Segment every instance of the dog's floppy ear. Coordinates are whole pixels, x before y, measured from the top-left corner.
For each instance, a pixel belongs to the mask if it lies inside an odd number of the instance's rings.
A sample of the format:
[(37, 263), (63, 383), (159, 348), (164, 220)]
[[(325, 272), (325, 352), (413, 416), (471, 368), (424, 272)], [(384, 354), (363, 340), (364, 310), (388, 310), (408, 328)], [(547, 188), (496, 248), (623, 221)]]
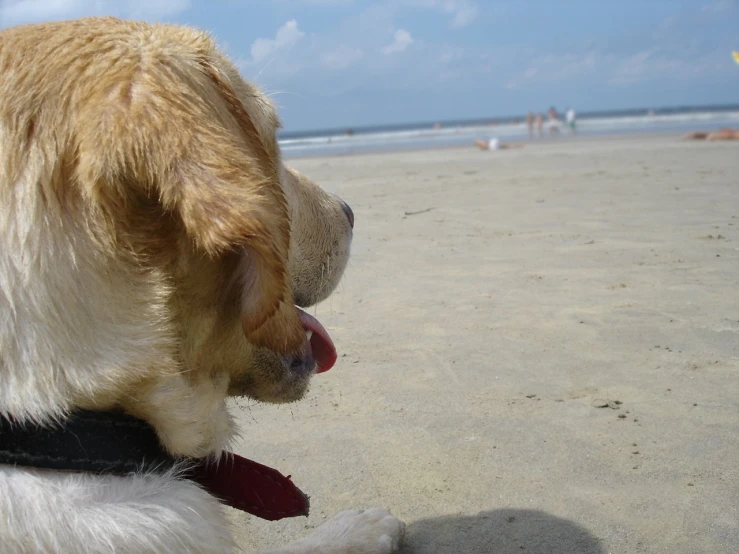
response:
[(296, 351), (304, 344), (305, 336), (294, 305), (287, 271), (290, 231), (288, 208), (281, 184), (281, 165), (274, 136), (263, 136), (226, 77), (207, 56), (161, 58), (148, 64), (139, 60), (119, 61), (114, 79), (97, 87), (100, 96), (86, 99), (88, 108), (84, 111), (92, 121), (79, 121), (78, 169), (82, 183), (89, 183), (94, 188), (118, 189), (116, 196), (126, 198), (126, 187), (133, 187), (157, 197), (164, 210), (179, 219), (195, 249), (213, 258), (235, 251), (245, 253), (242, 300), (242, 319), (245, 334), (252, 343), (282, 352)]

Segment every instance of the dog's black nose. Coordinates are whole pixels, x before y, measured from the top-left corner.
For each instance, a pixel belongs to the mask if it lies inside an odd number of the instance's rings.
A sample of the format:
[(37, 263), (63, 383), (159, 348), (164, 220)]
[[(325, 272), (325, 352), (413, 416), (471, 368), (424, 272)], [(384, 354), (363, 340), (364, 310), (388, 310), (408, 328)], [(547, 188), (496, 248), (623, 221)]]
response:
[(345, 202), (342, 199), (341, 203), (350, 225), (353, 229), (354, 225), (354, 215), (353, 211), (349, 205)]

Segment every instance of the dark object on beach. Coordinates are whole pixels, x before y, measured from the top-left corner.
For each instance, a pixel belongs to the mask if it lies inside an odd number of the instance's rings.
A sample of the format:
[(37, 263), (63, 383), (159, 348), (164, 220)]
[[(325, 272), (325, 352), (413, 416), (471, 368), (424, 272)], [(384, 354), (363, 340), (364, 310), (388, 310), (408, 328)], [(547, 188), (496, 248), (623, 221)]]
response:
[(429, 208), (417, 211), (408, 211), (404, 212), (404, 216), (403, 219), (404, 219), (409, 216), (417, 215), (429, 212), (435, 209), (433, 206)]
[(691, 132), (683, 136), (683, 140), (706, 140), (710, 141), (725, 140), (739, 140), (739, 129), (729, 128), (722, 128), (717, 131), (711, 132)]
[(692, 132), (684, 135), (683, 138), (685, 140), (705, 140), (707, 137), (709, 133), (705, 132)]

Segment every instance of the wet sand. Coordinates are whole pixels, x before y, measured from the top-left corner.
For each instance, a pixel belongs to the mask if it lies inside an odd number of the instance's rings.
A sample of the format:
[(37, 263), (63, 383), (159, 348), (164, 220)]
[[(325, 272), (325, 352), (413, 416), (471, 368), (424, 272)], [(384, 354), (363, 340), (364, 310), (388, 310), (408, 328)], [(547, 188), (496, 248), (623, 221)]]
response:
[(382, 506), (408, 523), (405, 553), (733, 553), (739, 546), (739, 143), (685, 142), (671, 136), (550, 142), (512, 151), (482, 152), (474, 148), (296, 160), (290, 163), (350, 203), (357, 215), (353, 258), (338, 292), (314, 311), (330, 331), (339, 349), (340, 360), (331, 372), (317, 376), (306, 400), (288, 407), (239, 402), (234, 408), (243, 429), (237, 452), (288, 474), (312, 499), (311, 517), (268, 523), (230, 510), (239, 538), (257, 548), (280, 544), (303, 535), (344, 508)]

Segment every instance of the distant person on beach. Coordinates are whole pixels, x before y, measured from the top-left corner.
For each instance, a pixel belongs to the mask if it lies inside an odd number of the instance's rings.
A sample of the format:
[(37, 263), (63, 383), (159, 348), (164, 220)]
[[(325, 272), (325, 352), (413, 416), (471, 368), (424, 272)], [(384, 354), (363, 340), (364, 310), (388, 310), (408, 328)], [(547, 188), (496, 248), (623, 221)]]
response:
[(739, 140), (739, 129), (729, 128), (723, 128), (716, 131), (710, 132), (692, 132), (683, 136), (683, 140), (706, 140), (710, 141), (729, 140)]
[(533, 134), (534, 116), (533, 114), (530, 110), (527, 114), (526, 118), (526, 122), (528, 133), (529, 139), (533, 139)]
[(535, 117), (535, 124), (537, 133), (537, 137), (540, 138), (542, 137), (543, 121), (543, 116), (541, 113), (537, 113)]
[(576, 134), (576, 114), (573, 108), (569, 107), (566, 111), (566, 122), (572, 134)]
[(476, 140), (475, 144), (480, 150), (487, 151), (514, 149), (523, 148), (524, 144), (512, 143), (504, 143), (500, 142), (498, 138), (492, 138), (486, 141), (484, 140)]
[(551, 136), (558, 135), (560, 131), (560, 123), (558, 117), (558, 113), (554, 107), (550, 107), (548, 111), (548, 124), (549, 132)]

